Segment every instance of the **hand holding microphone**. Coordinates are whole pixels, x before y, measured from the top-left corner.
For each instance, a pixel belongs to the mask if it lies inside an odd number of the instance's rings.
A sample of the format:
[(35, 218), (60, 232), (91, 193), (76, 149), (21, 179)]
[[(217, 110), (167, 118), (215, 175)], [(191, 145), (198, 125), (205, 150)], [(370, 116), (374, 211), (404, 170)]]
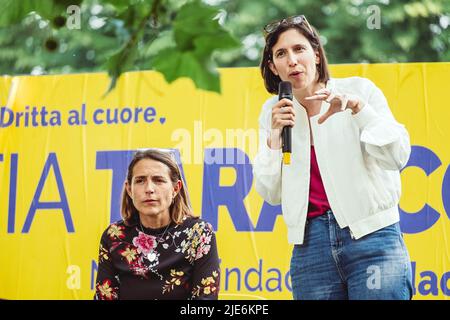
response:
[(292, 101), (292, 92), (291, 83), (287, 81), (282, 81), (279, 86), (279, 100), (272, 108), (272, 133), (269, 144), (272, 149), (279, 149), (282, 145), (284, 164), (290, 164), (290, 155), (292, 148), (291, 128), (295, 123), (295, 113)]

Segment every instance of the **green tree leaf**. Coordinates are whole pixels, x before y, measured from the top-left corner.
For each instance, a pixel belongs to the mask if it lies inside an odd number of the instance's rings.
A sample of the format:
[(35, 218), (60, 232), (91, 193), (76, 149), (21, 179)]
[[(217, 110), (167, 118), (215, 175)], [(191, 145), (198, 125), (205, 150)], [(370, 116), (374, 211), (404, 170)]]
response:
[(154, 60), (153, 65), (155, 69), (163, 74), (167, 82), (171, 83), (172, 82), (179, 78), (186, 77), (191, 78), (197, 87), (201, 89), (212, 91), (220, 93), (220, 81), (218, 72), (213, 68), (210, 60), (206, 60), (195, 55), (194, 52), (181, 52), (171, 49), (162, 51)]
[(213, 91), (220, 93), (220, 81), (216, 66), (211, 58), (214, 50), (235, 48), (239, 46), (239, 42), (232, 37), (226, 30), (221, 27), (215, 18), (219, 11), (198, 1), (194, 1), (183, 6), (179, 11), (174, 22), (173, 31), (176, 47), (172, 49), (160, 52), (153, 61), (153, 67), (165, 75), (166, 81), (171, 82), (180, 77), (187, 77), (191, 78), (197, 87), (203, 89)]
[[(262, 29), (267, 22), (298, 14), (304, 14), (312, 25), (320, 31), (329, 63), (450, 61), (450, 0), (403, 0), (389, 1), (367, 0), (358, 1), (350, 0), (335, 1), (325, 0), (247, 0), (243, 1), (229, 0), (214, 1), (218, 5), (210, 6), (197, 0), (0, 0), (0, 74), (36, 74), (109, 71), (112, 89), (121, 73), (129, 70), (158, 69), (170, 82), (180, 77), (191, 77), (197, 87), (218, 92), (220, 82), (216, 69), (216, 64), (222, 67), (235, 67), (258, 66), (264, 44)], [(54, 17), (67, 17), (67, 7), (74, 4), (80, 7), (81, 29), (72, 29), (53, 22)], [(368, 19), (375, 11), (367, 9), (372, 6), (380, 10), (380, 29), (368, 28)], [(46, 44), (50, 38), (57, 47), (52, 51)], [(102, 24), (91, 24), (97, 20), (103, 20)]]

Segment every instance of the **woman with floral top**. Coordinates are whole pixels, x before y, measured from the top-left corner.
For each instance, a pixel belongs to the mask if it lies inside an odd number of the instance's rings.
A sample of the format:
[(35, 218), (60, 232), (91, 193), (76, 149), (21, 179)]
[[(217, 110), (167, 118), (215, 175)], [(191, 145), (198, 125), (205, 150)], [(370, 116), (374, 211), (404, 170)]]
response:
[(121, 215), (123, 219), (109, 226), (101, 237), (95, 299), (218, 299), (220, 271), (215, 235), (210, 224), (192, 215), (192, 211), (188, 204), (187, 194), (183, 186), (179, 168), (176, 163), (169, 154), (155, 150), (137, 151), (129, 166), (122, 197)]

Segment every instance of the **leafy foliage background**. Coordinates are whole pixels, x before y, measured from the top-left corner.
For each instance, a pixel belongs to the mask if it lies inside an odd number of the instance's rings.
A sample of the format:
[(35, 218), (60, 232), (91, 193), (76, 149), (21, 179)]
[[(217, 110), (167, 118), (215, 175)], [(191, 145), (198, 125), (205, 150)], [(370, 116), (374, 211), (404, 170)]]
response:
[[(289, 16), (300, 14), (306, 15), (310, 23), (319, 30), (330, 63), (354, 63), (450, 61), (450, 1), (446, 0), (366, 0), (317, 1), (313, 0), (110, 0), (0, 0), (0, 74), (45, 74), (108, 71), (111, 77), (110, 90), (114, 87), (117, 79), (124, 71), (153, 69), (161, 72), (169, 83), (180, 77), (190, 77), (199, 88), (220, 93), (220, 84), (217, 67), (242, 67), (258, 65), (264, 43), (262, 28), (268, 22)], [(79, 7), (80, 27), (71, 30), (69, 21), (74, 13), (67, 8), (74, 5)], [(370, 23), (374, 18), (374, 10), (379, 11), (379, 28), (371, 28)]]

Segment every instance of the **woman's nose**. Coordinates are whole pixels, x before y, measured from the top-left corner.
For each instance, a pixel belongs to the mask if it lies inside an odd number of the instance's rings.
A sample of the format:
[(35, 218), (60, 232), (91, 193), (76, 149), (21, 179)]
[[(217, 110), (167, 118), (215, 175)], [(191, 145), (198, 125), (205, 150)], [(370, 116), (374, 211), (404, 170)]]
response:
[(293, 66), (297, 65), (297, 59), (295, 55), (296, 54), (290, 53), (289, 52), (288, 59), (289, 66)]
[(151, 182), (147, 182), (145, 185), (145, 192), (150, 193), (154, 193), (154, 187), (152, 183)]

